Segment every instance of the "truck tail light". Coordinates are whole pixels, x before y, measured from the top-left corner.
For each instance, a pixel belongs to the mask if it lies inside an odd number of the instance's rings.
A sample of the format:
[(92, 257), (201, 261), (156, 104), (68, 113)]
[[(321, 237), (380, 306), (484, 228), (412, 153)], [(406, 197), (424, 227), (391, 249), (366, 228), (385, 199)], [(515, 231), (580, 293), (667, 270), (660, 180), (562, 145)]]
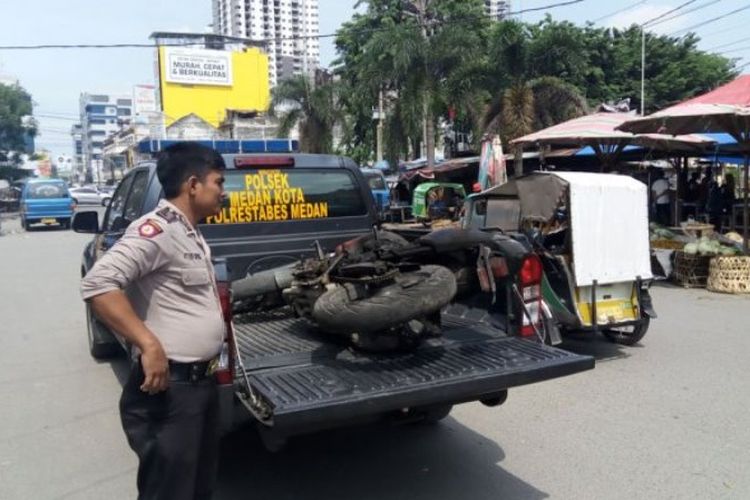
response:
[(520, 283), (521, 287), (533, 285), (540, 285), (542, 280), (543, 267), (540, 259), (537, 255), (531, 254), (525, 257), (522, 264), (519, 274)]
[(232, 318), (231, 290), (228, 282), (217, 282), (217, 288), (223, 316), (225, 322), (226, 336), (219, 358), (218, 366), (214, 374), (218, 384), (223, 385), (232, 384), (234, 380), (235, 362), (235, 341)]
[(524, 308), (521, 312), (521, 325), (519, 330), (522, 337), (530, 337), (535, 335), (536, 331), (541, 331), (543, 327), (542, 294), (542, 289), (543, 266), (540, 258), (537, 255), (531, 254), (525, 257), (519, 272), (519, 287)]

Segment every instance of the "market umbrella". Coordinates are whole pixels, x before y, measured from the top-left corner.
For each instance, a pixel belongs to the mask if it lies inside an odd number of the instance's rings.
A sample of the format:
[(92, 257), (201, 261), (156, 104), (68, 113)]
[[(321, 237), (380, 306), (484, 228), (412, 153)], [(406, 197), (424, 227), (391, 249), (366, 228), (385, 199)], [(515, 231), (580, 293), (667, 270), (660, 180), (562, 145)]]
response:
[(645, 117), (633, 119), (619, 126), (620, 130), (638, 133), (645, 132), (669, 133), (674, 135), (690, 133), (711, 132), (724, 132), (730, 134), (736, 141), (738, 150), (744, 157), (743, 208), (743, 247), (745, 254), (748, 254), (748, 220), (749, 216), (748, 183), (750, 156), (750, 75), (743, 75), (735, 80), (710, 92)]
[(616, 129), (636, 116), (632, 113), (614, 112), (599, 112), (570, 120), (516, 139), (510, 142), (517, 145), (530, 144), (565, 146), (590, 146), (602, 163), (603, 167), (614, 164), (626, 146), (635, 145), (672, 152), (683, 151), (701, 151), (715, 141), (699, 135), (675, 136), (664, 134), (636, 134)]

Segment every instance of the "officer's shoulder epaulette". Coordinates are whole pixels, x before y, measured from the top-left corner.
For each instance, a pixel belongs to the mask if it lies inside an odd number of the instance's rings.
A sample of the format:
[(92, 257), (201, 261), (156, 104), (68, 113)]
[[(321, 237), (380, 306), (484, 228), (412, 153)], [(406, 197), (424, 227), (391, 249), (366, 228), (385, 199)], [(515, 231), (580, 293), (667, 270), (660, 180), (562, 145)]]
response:
[(168, 223), (172, 223), (178, 220), (177, 214), (168, 207), (163, 207), (155, 212), (157, 216), (163, 219)]
[(152, 238), (162, 233), (163, 233), (163, 229), (155, 219), (147, 219), (138, 226), (138, 233), (141, 237), (148, 238)]

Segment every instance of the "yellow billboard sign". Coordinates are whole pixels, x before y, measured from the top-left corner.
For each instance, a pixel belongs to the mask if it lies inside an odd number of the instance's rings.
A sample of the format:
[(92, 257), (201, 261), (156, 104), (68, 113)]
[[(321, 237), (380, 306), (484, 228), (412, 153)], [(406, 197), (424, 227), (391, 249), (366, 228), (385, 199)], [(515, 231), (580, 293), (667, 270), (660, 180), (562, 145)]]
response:
[(231, 51), (162, 47), (158, 48), (161, 104), (167, 126), (191, 113), (198, 116), (216, 128), (225, 120), (227, 109), (265, 111), (269, 108), (270, 96), (268, 77), (268, 56), (257, 48), (248, 48), (243, 51)]

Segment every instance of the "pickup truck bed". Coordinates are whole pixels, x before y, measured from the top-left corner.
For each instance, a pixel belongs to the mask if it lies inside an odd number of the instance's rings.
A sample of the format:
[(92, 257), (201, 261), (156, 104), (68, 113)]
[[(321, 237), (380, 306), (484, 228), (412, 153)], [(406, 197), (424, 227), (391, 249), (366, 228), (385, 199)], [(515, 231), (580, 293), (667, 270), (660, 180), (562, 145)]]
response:
[(408, 408), (459, 403), (478, 400), (509, 388), (580, 372), (594, 367), (594, 359), (507, 335), (488, 325), (480, 311), (454, 306), (442, 314), (443, 337), (428, 340), (413, 352), (379, 354), (354, 351), (335, 339), (316, 332), (304, 320), (296, 318), (286, 309), (268, 313), (234, 316), (235, 337), (250, 383), (272, 409), (273, 415), (270, 423), (277, 432), (293, 434), (337, 426), (347, 422)]

